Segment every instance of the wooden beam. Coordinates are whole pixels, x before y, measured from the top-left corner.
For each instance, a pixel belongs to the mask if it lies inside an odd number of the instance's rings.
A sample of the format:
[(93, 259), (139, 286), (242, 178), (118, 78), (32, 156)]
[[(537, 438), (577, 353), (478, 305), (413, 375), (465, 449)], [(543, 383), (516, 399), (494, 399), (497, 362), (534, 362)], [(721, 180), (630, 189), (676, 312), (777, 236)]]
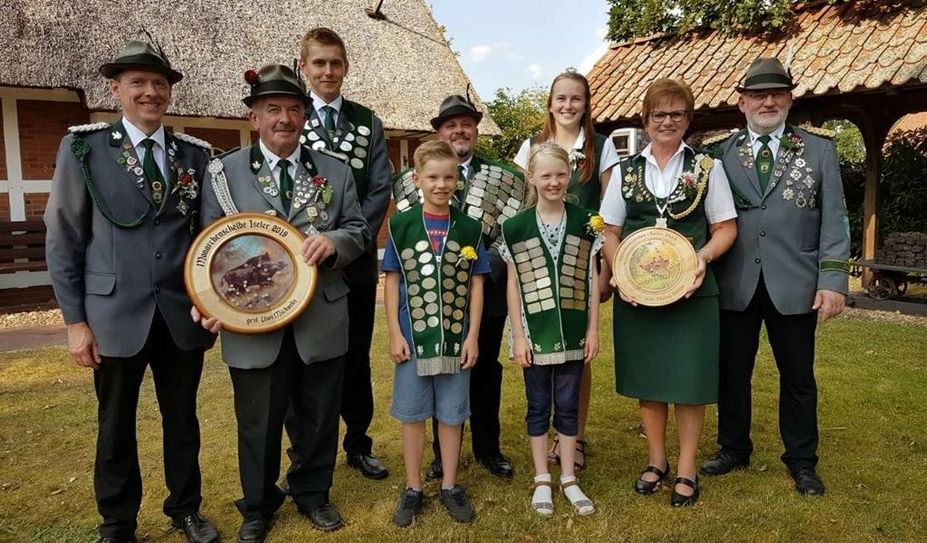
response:
[[(875, 103), (871, 103), (869, 108), (865, 109), (859, 119), (859, 126), (866, 149), (862, 239), (862, 259), (867, 260), (874, 260), (878, 237), (878, 187), (882, 158), (882, 149), (890, 128), (898, 118), (895, 114), (887, 112), (884, 107), (880, 107)], [(863, 268), (862, 287), (866, 288), (872, 278), (872, 272), (867, 268)]]

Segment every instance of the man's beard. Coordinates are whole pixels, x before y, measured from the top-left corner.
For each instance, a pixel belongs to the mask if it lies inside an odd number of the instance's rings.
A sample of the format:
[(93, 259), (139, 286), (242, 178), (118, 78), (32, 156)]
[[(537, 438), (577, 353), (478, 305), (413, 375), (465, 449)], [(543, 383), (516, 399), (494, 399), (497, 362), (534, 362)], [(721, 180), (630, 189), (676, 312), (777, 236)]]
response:
[(784, 123), (787, 118), (788, 113), (788, 109), (780, 109), (775, 118), (762, 117), (757, 113), (747, 119), (748, 124), (753, 131), (762, 134), (768, 134)]

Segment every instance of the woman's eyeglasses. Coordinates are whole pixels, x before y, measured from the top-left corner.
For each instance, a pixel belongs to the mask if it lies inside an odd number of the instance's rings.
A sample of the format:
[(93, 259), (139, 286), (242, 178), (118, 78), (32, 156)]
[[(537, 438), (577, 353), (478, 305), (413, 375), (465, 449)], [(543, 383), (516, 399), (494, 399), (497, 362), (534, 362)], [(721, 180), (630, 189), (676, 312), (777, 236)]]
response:
[(654, 122), (659, 124), (664, 122), (668, 116), (675, 123), (681, 122), (687, 118), (687, 110), (677, 110), (675, 111), (655, 111), (650, 114), (651, 118)]

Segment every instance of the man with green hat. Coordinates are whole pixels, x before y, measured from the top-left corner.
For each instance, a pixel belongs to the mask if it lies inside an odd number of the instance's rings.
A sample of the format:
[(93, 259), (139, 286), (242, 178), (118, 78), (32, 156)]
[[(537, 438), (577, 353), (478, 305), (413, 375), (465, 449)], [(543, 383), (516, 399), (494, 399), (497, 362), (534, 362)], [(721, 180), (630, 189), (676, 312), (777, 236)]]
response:
[(793, 101), (791, 90), (795, 87), (791, 75), (776, 58), (759, 58), (750, 65), (740, 87), (738, 104), (747, 121), (747, 128), (713, 142), (716, 156), (722, 160), (738, 209), (738, 238), (727, 254), (714, 264), (720, 290), (721, 328), (718, 452), (699, 468), (704, 475), (719, 475), (748, 466), (753, 447), (750, 437), (751, 413), (751, 380), (759, 342), (761, 324), (765, 324), (780, 376), (779, 425), (786, 452), (780, 457), (790, 471), (797, 492), (803, 495), (822, 495), (826, 488), (815, 470), (818, 462), (817, 391), (813, 367), (816, 326), (843, 311), (848, 285), (849, 230), (836, 149), (828, 130), (795, 127), (785, 122)]
[(119, 121), (71, 127), (58, 152), (50, 197), (45, 211), (47, 261), (55, 293), (66, 323), (70, 355), (78, 365), (92, 368), (98, 405), (98, 430), (94, 476), (95, 497), (103, 522), (100, 527), (100, 543), (134, 542), (142, 491), (136, 436), (136, 412), (140, 386), (147, 366), (151, 368), (162, 418), (165, 473), (168, 493), (162, 508), (173, 524), (193, 543), (211, 543), (220, 539), (214, 525), (198, 513), (202, 502), (199, 462), (200, 435), (196, 412), (196, 396), (203, 365), (203, 353), (214, 339), (189, 320), (190, 302), (183, 283), (183, 265), (186, 252), (199, 228), (200, 189), (208, 165), (209, 143), (166, 130), (161, 121), (171, 101), (172, 86), (183, 76), (171, 67), (160, 48), (142, 41), (130, 41), (116, 59), (99, 68), (123, 113)]
[[(359, 206), (351, 169), (338, 159), (299, 144), (308, 100), (304, 84), (289, 67), (269, 64), (257, 72), (249, 70), (244, 74), (251, 92), (243, 101), (250, 109), (249, 118), (260, 139), (255, 144), (212, 160), (204, 189), (201, 222), (205, 224), (238, 212), (257, 212), (279, 217), (306, 234), (301, 254), (307, 263), (317, 265), (317, 279), (314, 297), (308, 308), (287, 327), (251, 336), (222, 329), (222, 355), (230, 370), (238, 430), (238, 452), (243, 498), (235, 502), (244, 519), (238, 534), (239, 543), (263, 543), (270, 529), (272, 517), (286, 497), (276, 483), (280, 471), (282, 430), (288, 403), (295, 411), (297, 439), (293, 445), (301, 461), (286, 474), (289, 490), (298, 510), (309, 518), (315, 528), (329, 532), (343, 526), (343, 520), (328, 498), (337, 454), (339, 410), (348, 344), (348, 288), (341, 270), (363, 253), (370, 235)], [(202, 318), (202, 326), (214, 332), (221, 330), (221, 321)], [(195, 321), (201, 316), (194, 310)]]

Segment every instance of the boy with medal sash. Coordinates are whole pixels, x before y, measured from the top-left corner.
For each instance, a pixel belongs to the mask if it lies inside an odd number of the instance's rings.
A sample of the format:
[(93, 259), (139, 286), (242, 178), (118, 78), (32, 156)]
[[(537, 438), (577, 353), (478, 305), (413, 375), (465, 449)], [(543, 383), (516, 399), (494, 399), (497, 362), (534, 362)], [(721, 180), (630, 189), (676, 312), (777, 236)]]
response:
[(414, 153), (415, 179), (423, 198), (422, 204), (392, 217), (389, 222), (389, 241), (381, 268), (386, 272), (385, 302), (389, 332), (390, 356), (396, 364), (391, 413), (402, 422), (402, 438), (406, 483), (393, 517), (394, 524), (408, 527), (422, 511), (421, 467), (425, 438), (425, 421), (433, 417), (438, 420), (443, 470), (440, 499), (456, 522), (470, 522), (476, 516), (463, 488), (455, 483), (460, 450), (462, 425), (470, 415), (469, 388), (471, 367), (477, 362), (480, 322), (483, 306), (483, 275), (491, 271), (483, 246), (481, 224), (449, 205), (458, 180), (457, 157), (449, 144), (432, 140), (420, 146)]
[(512, 357), (524, 370), (527, 407), (526, 422), (536, 474), (531, 507), (542, 516), (553, 516), (552, 482), (547, 463), (547, 434), (549, 429), (552, 402), (555, 406), (554, 423), (561, 442), (561, 488), (577, 515), (589, 515), (595, 511), (592, 501), (579, 488), (575, 475), (574, 455), (579, 427), (578, 420), (579, 393), (584, 367), (598, 352), (598, 314), (599, 294), (595, 256), (602, 244), (601, 230), (605, 224), (596, 213), (563, 201), (570, 175), (569, 154), (554, 142), (544, 142), (533, 149), (527, 164), (528, 179), (533, 189), (529, 196), (536, 204), (503, 223), (501, 253), (508, 266), (507, 298), (513, 337)]

